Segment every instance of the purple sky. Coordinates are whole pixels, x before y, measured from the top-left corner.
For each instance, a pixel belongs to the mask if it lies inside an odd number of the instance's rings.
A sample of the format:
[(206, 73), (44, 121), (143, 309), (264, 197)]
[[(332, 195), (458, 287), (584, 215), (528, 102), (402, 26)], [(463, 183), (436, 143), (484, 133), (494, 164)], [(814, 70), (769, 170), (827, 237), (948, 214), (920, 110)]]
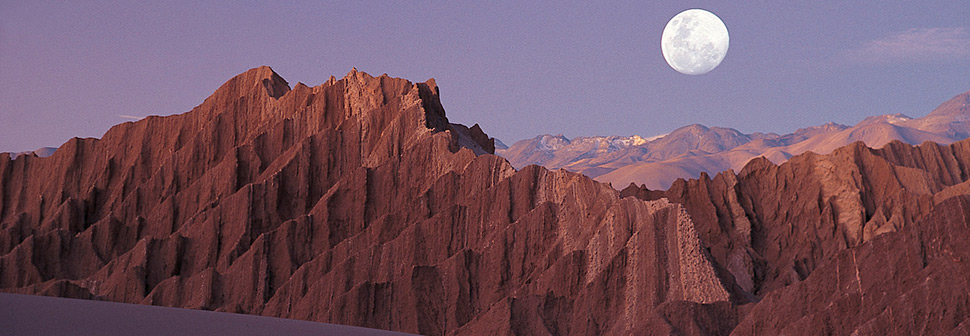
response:
[[(395, 1), (272, 2), (144, 1), (80, 1), (0, 1), (0, 151), (32, 150), (42, 146), (58, 146), (73, 136), (100, 137), (110, 126), (129, 120), (121, 116), (169, 115), (190, 110), (232, 76), (259, 65), (270, 65), (291, 83), (319, 84), (333, 75), (341, 77), (353, 67), (377, 75), (383, 73), (420, 82), (434, 76), (441, 89), (442, 101), (452, 122), (481, 124), (486, 132), (509, 143), (544, 133), (562, 133), (569, 137), (584, 135), (657, 135), (690, 123), (733, 127), (745, 132), (762, 131), (784, 132), (832, 121), (851, 125), (870, 115), (894, 113), (922, 116), (951, 96), (970, 90), (970, 8), (965, 1), (826, 2), (822, 4), (781, 1), (681, 2), (634, 1), (608, 4), (586, 1), (568, 5), (550, 4), (459, 5), (455, 2)], [(666, 66), (658, 43), (667, 19), (687, 8), (704, 8), (720, 16), (730, 31), (730, 48), (723, 64), (705, 76), (685, 76)]]

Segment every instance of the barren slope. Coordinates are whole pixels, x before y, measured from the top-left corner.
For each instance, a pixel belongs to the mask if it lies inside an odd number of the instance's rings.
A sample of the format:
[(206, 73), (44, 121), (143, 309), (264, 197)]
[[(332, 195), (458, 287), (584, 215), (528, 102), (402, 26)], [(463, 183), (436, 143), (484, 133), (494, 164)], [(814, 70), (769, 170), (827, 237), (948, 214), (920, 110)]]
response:
[(970, 293), (966, 292), (970, 259), (964, 254), (970, 244), (970, 187), (970, 139), (947, 146), (929, 143), (916, 147), (896, 141), (880, 149), (870, 149), (859, 141), (825, 156), (807, 152), (778, 166), (763, 158), (749, 162), (740, 173), (723, 172), (712, 178), (703, 173), (699, 179), (679, 180), (668, 191), (653, 191), (631, 185), (621, 193), (645, 199), (666, 199), (685, 206), (722, 273), (730, 273), (734, 284), (761, 301), (740, 307), (747, 313), (733, 332), (739, 334), (785, 333), (789, 334), (850, 333), (875, 334), (936, 334), (956, 328), (970, 313)]
[(663, 201), (620, 199), (616, 190), (578, 174), (532, 167), (516, 172), (506, 160), (490, 154), (493, 142), (477, 127), (448, 124), (433, 81), (415, 84), (386, 76), (376, 78), (356, 71), (313, 88), (298, 84), (292, 89), (268, 67), (261, 67), (232, 78), (202, 104), (188, 113), (117, 125), (99, 139), (72, 139), (48, 158), (0, 156), (0, 287), (3, 291), (161, 305), (274, 316), (428, 334), (552, 333), (557, 334), (631, 333), (640, 330), (672, 327), (661, 319), (646, 319), (665, 303), (699, 304), (730, 300), (732, 289), (724, 288), (683, 207)]
[[(298, 84), (292, 88), (268, 67), (260, 67), (234, 77), (190, 113), (117, 125), (99, 139), (72, 139), (49, 157), (0, 155), (0, 289), (4, 291), (246, 313), (428, 334), (886, 334), (937, 334), (970, 332), (968, 287), (970, 232), (970, 139), (947, 145), (928, 143), (916, 147), (896, 141), (876, 150), (857, 142), (824, 155), (805, 152), (778, 166), (766, 159), (753, 159), (740, 171), (678, 181), (666, 192), (632, 186), (621, 192), (576, 173), (531, 165), (518, 171), (493, 152), (493, 141), (478, 128), (448, 123), (433, 81), (418, 83), (354, 71), (313, 88)], [(798, 141), (842, 131), (829, 127), (790, 136), (755, 135), (746, 143)], [(724, 142), (690, 141), (681, 144), (703, 150)], [(698, 126), (680, 134), (712, 134)]]
[(507, 149), (496, 151), (518, 168), (535, 163), (552, 169), (561, 168), (582, 173), (620, 189), (630, 183), (642, 184), (652, 189), (667, 189), (677, 178), (697, 178), (702, 171), (711, 174), (730, 169), (739, 170), (751, 159), (761, 156), (780, 164), (794, 155), (809, 152), (827, 154), (840, 147), (859, 141), (877, 149), (894, 140), (916, 145), (927, 141), (947, 144), (970, 137), (970, 91), (943, 103), (928, 116), (913, 119), (904, 115), (883, 115), (870, 117), (851, 127), (832, 123), (800, 129), (793, 133), (784, 135), (756, 133), (744, 134), (732, 129), (694, 125), (686, 126), (659, 138), (649, 140), (633, 136), (628, 139), (644, 139), (636, 143), (626, 142), (603, 149), (595, 150), (572, 144), (579, 139), (584, 139), (578, 143), (601, 142), (618, 137), (587, 137), (570, 140), (560, 136), (558, 146), (543, 146), (544, 136), (517, 142)]

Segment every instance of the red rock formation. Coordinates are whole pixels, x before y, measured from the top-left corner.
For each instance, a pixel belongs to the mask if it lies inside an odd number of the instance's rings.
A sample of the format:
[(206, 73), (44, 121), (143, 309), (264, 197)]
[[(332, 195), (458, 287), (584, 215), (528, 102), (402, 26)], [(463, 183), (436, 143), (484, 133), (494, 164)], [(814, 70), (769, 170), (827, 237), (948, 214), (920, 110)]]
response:
[(113, 127), (100, 139), (72, 139), (47, 159), (33, 156), (0, 157), (0, 288), (6, 291), (249, 313), (429, 334), (536, 333), (568, 334), (625, 333), (667, 324), (660, 315), (684, 305), (703, 314), (709, 310), (695, 305), (729, 300), (738, 289), (724, 287), (683, 208), (665, 201), (621, 199), (615, 190), (581, 175), (531, 166), (516, 173), (504, 159), (491, 155), (493, 144), (477, 125), (470, 128), (448, 123), (433, 81), (419, 83), (356, 72), (313, 88), (298, 83), (293, 89), (268, 67), (261, 67), (232, 78), (196, 109), (181, 115), (150, 118)]
[[(751, 310), (734, 332), (758, 334), (779, 332), (815, 334), (821, 333), (849, 334), (855, 331), (879, 334), (888, 329), (885, 323), (898, 324), (913, 333), (933, 334), (956, 327), (939, 321), (921, 322), (930, 313), (954, 304), (967, 308), (970, 294), (954, 288), (965, 288), (966, 280), (932, 270), (926, 255), (944, 253), (940, 248), (947, 249), (970, 246), (966, 232), (954, 235), (950, 247), (939, 247), (940, 232), (967, 228), (967, 197), (957, 202), (948, 199), (969, 194), (966, 182), (970, 176), (970, 139), (947, 146), (928, 143), (916, 147), (894, 141), (882, 149), (870, 149), (860, 142), (837, 150), (830, 155), (804, 154), (778, 166), (765, 159), (753, 160), (740, 173), (724, 172), (711, 179), (705, 174), (695, 180), (678, 180), (668, 191), (654, 191), (630, 185), (622, 194), (647, 199), (667, 199), (685, 206), (722, 274), (730, 273), (724, 282), (733, 282), (760, 302), (745, 307)], [(950, 295), (946, 300), (929, 302), (890, 298), (913, 290)], [(888, 282), (873, 280), (859, 288), (844, 288), (846, 269), (852, 270), (854, 279), (900, 279)], [(883, 317), (881, 322), (872, 322), (876, 314), (889, 314), (894, 305), (913, 305), (906, 317)], [(943, 260), (946, 268), (967, 269), (970, 259)], [(910, 281), (934, 281), (943, 287), (918, 289)], [(867, 294), (883, 297), (874, 301), (862, 302)], [(967, 313), (958, 311), (953, 319), (959, 323)], [(915, 258), (923, 263), (899, 264)], [(834, 310), (828, 305), (848, 305)], [(855, 260), (862, 254), (866, 261)], [(830, 295), (846, 297), (838, 300)], [(897, 250), (892, 246), (909, 247)]]
[(923, 335), (966, 334), (970, 329), (970, 294), (966, 293), (970, 285), (970, 255), (967, 248), (970, 244), (970, 197), (964, 195), (948, 199), (940, 204), (920, 221), (897, 232), (876, 236), (868, 243), (836, 253), (818, 267), (803, 281), (767, 294), (759, 303), (753, 306), (734, 331), (735, 334), (805, 334)]
[(428, 334), (737, 334), (793, 333), (931, 333), (968, 331), (968, 261), (970, 192), (970, 139), (948, 146), (893, 143), (877, 151), (856, 143), (827, 155), (805, 154), (778, 166), (764, 159), (752, 161), (742, 171), (676, 183), (668, 192), (632, 187), (620, 192), (579, 174), (530, 166), (516, 172), (506, 160), (490, 154), (495, 146), (480, 128), (448, 123), (433, 80), (420, 83), (356, 72), (312, 88), (299, 84), (292, 88), (267, 66), (234, 77), (190, 113), (117, 125), (99, 139), (72, 139), (49, 157), (0, 155), (0, 290), (14, 292), (248, 313)]

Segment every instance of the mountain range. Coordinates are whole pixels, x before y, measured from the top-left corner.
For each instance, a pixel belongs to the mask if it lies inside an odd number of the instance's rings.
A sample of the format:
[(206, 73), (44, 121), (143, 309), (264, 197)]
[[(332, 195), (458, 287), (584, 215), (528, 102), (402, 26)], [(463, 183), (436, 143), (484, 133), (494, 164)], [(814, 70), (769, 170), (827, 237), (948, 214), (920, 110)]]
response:
[(507, 158), (518, 169), (533, 163), (552, 169), (560, 168), (582, 173), (620, 189), (632, 183), (652, 189), (667, 189), (678, 178), (697, 178), (703, 171), (711, 174), (730, 169), (738, 171), (751, 159), (762, 156), (776, 163), (782, 163), (795, 155), (807, 152), (826, 154), (838, 148), (859, 140), (876, 149), (894, 140), (916, 145), (926, 141), (947, 144), (967, 138), (970, 134), (970, 91), (959, 95), (944, 103), (923, 118), (913, 118), (900, 114), (869, 117), (853, 126), (832, 123), (800, 129), (790, 134), (760, 133), (745, 134), (732, 128), (710, 127), (696, 124), (683, 127), (661, 136), (645, 138), (636, 135), (627, 137), (613, 136), (580, 137), (569, 139), (560, 135), (543, 135), (517, 142), (507, 148), (498, 148), (496, 153)]
[[(779, 165), (765, 158), (750, 159), (741, 170), (676, 180), (667, 191), (632, 185), (620, 191), (580, 173), (529, 165), (516, 169), (506, 159), (492, 154), (496, 143), (477, 124), (470, 127), (448, 122), (434, 79), (419, 83), (354, 71), (314, 87), (291, 85), (269, 67), (257, 67), (230, 79), (191, 112), (114, 125), (102, 138), (72, 138), (49, 156), (0, 154), (0, 291), (198, 309), (296, 319), (432, 335), (532, 334), (741, 335), (780, 334), (965, 334), (970, 332), (970, 248), (970, 140), (912, 145), (893, 140), (878, 150), (856, 141), (825, 154), (778, 152), (787, 160)], [(659, 139), (623, 138), (588, 142), (601, 150), (678, 146), (678, 150), (643, 151), (642, 157), (690, 158), (735, 151), (751, 143), (804, 143), (825, 134), (833, 137), (851, 128), (831, 125), (786, 136), (741, 134), (733, 130), (692, 126)], [(933, 113), (925, 118), (898, 121), (932, 134), (960, 133), (962, 125)], [(579, 141), (550, 136), (543, 146), (564, 148)], [(965, 110), (967, 103), (954, 100), (942, 111)]]
[(53, 154), (57, 148), (51, 147), (42, 147), (32, 151), (27, 151), (14, 153), (10, 153), (11, 157), (15, 158), (21, 155), (34, 155), (40, 157), (47, 157)]

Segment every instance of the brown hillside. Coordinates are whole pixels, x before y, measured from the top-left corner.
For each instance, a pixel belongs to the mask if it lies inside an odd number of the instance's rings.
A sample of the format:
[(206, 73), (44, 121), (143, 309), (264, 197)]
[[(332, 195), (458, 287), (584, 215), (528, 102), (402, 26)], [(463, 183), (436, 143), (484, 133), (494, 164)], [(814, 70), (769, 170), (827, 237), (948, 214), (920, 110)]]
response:
[(433, 81), (415, 84), (386, 76), (374, 77), (356, 71), (313, 88), (298, 84), (292, 89), (272, 70), (264, 66), (232, 78), (203, 103), (188, 113), (117, 125), (99, 139), (72, 139), (47, 159), (34, 156), (0, 157), (0, 288), (4, 291), (258, 314), (428, 334), (552, 333), (557, 334), (627, 333), (670, 326), (658, 312), (727, 300), (736, 289), (725, 289), (683, 208), (668, 202), (620, 199), (618, 191), (578, 174), (532, 167), (516, 172), (504, 159), (491, 155), (492, 141), (477, 127), (448, 124)]

